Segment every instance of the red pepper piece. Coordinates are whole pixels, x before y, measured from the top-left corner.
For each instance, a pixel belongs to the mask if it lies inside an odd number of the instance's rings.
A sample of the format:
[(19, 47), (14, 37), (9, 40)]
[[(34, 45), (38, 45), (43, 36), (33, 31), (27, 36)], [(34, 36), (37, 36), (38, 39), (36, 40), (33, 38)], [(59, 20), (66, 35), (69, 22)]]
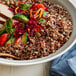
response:
[(18, 38), (17, 38), (15, 42), (16, 44), (20, 44), (21, 42), (21, 37), (20, 37)]
[(8, 35), (10, 34), (7, 33), (5, 33), (1, 35), (0, 40), (0, 44), (2, 47), (8, 38)]
[(33, 10), (42, 8), (44, 11), (45, 7), (43, 4), (36, 4), (33, 6)]

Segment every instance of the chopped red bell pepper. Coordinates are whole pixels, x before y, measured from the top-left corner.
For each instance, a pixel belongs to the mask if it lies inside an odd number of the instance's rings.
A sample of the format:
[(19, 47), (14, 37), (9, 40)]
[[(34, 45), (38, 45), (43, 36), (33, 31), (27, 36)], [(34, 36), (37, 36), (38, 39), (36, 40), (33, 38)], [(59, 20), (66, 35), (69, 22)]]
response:
[(17, 1), (17, 2), (20, 7), (20, 4), (24, 4), (26, 2), (23, 0), (21, 1)]
[(36, 4), (33, 6), (33, 10), (42, 8), (44, 11), (45, 7), (43, 4)]
[(21, 42), (21, 37), (20, 37), (18, 38), (17, 38), (15, 42), (16, 44), (20, 44)]
[(17, 1), (17, 2), (20, 7), (21, 2), (22, 1)]
[(1, 35), (0, 38), (0, 44), (2, 47), (8, 38), (8, 35), (10, 34), (7, 33), (5, 33)]
[(25, 3), (25, 0), (22, 0), (22, 3)]

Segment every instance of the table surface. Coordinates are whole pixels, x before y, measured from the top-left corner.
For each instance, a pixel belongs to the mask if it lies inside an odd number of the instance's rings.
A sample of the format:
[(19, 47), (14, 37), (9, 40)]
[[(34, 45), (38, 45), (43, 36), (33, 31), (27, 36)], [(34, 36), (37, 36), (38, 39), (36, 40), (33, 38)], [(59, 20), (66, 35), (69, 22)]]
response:
[[(21, 67), (10, 66), (0, 65), (0, 76), (48, 76), (49, 65), (49, 61), (48, 63), (41, 64), (29, 66), (21, 66), (23, 67), (19, 66)], [(70, 1), (74, 4), (72, 5), (75, 5), (76, 8), (76, 0), (68, 0)]]
[(29, 66), (19, 66), (21, 67), (17, 66), (19, 67), (11, 66), (0, 65), (0, 76), (48, 76), (49, 65), (49, 61), (48, 63), (41, 64)]

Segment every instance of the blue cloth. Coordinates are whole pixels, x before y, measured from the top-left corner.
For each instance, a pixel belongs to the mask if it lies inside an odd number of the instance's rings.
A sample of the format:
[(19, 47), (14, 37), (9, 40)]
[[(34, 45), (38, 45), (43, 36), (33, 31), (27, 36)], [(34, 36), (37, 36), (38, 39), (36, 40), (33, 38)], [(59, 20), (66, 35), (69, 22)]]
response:
[[(51, 76), (51, 72), (50, 74), (51, 70), (52, 70), (58, 73), (62, 76), (73, 76), (75, 74), (76, 76), (76, 43), (69, 51), (56, 59), (51, 62), (50, 69), (49, 76)], [(57, 75), (56, 74), (56, 76), (57, 76)]]

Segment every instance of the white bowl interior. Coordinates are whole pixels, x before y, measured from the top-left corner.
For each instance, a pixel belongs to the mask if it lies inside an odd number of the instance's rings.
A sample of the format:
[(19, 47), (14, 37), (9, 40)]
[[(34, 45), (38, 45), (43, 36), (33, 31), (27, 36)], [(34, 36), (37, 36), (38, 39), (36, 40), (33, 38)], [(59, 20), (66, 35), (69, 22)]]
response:
[(68, 1), (70, 0), (48, 0), (53, 2), (61, 5), (65, 7), (64, 8), (68, 10), (71, 15), (73, 23), (73, 31), (71, 36), (67, 43), (65, 43), (63, 47), (62, 47), (54, 53), (49, 55), (49, 56), (37, 59), (29, 60), (22, 60), (24, 61), (20, 60), (22, 61), (16, 60), (11, 60), (0, 58), (0, 63), (2, 64), (9, 65), (16, 66), (29, 65), (42, 63), (50, 61), (65, 53), (67, 50), (68, 52), (68, 48), (69, 50), (74, 44), (76, 40), (75, 41), (76, 37), (76, 24), (75, 26), (76, 22), (76, 8)]

